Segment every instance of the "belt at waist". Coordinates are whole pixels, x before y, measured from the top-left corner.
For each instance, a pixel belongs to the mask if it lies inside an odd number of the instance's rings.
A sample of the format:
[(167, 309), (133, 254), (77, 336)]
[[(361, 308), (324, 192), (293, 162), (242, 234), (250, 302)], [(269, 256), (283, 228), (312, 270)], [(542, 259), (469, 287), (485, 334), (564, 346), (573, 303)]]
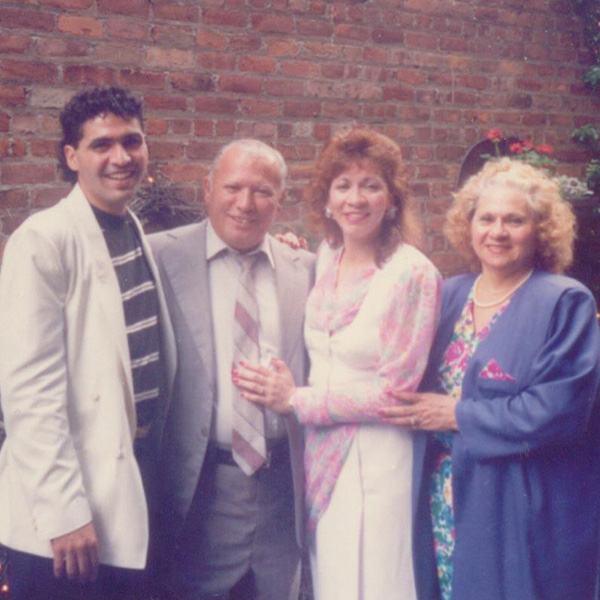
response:
[[(289, 444), (287, 438), (279, 438), (281, 439), (268, 440), (267, 445), (266, 460), (259, 470), (275, 467), (284, 464), (286, 461), (289, 466)], [(231, 449), (224, 448), (211, 441), (208, 445), (206, 458), (216, 464), (239, 467), (234, 458)]]

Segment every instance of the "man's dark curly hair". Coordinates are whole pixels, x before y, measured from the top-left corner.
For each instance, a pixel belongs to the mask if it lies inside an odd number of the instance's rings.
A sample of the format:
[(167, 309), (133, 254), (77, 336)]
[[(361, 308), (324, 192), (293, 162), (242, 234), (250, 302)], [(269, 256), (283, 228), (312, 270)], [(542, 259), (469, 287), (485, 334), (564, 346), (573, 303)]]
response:
[(68, 167), (64, 154), (64, 148), (67, 144), (76, 148), (83, 136), (83, 126), (85, 122), (101, 114), (108, 113), (127, 119), (137, 118), (143, 128), (143, 115), (142, 102), (125, 89), (115, 86), (107, 87), (103, 86), (85, 90), (75, 95), (65, 106), (61, 112), (60, 119), (63, 136), (58, 148), (58, 158), (59, 166), (62, 171), (63, 179), (72, 183), (77, 182), (77, 174)]

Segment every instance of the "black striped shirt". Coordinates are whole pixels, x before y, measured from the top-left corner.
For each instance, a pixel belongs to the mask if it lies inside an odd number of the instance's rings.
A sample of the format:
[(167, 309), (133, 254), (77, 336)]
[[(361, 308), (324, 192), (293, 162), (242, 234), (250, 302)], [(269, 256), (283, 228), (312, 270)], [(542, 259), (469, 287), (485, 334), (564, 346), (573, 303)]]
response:
[(120, 287), (130, 356), (138, 429), (143, 431), (151, 425), (156, 411), (161, 388), (162, 378), (160, 350), (159, 315), (158, 297), (155, 282), (142, 248), (137, 228), (128, 216), (120, 217), (92, 207), (103, 232)]

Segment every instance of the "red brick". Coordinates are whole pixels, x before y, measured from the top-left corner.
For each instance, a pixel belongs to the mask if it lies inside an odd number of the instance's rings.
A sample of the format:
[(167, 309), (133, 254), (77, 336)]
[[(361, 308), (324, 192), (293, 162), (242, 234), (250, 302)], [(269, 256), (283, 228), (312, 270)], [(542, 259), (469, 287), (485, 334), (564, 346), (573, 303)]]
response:
[(202, 28), (197, 30), (196, 39), (196, 45), (200, 47), (209, 48), (215, 50), (223, 50), (227, 48), (228, 41), (227, 36), (217, 32)]
[(436, 50), (437, 48), (438, 37), (436, 35), (413, 32), (406, 32), (405, 39), (405, 45), (409, 48), (416, 48), (430, 50)]
[(53, 135), (61, 133), (61, 129), (57, 114), (43, 114), (40, 118), (40, 131), (41, 133)]
[(234, 135), (235, 131), (235, 122), (231, 120), (221, 120), (215, 122), (215, 135), (218, 137), (222, 137), (224, 136), (229, 137)]
[(280, 114), (280, 102), (270, 102), (265, 100), (253, 99), (242, 99), (240, 103), (240, 109), (242, 114), (253, 117), (266, 116), (274, 117)]
[(197, 97), (195, 100), (195, 110), (200, 113), (206, 112), (220, 114), (234, 114), (237, 110), (237, 100), (226, 99), (219, 97)]
[(149, 2), (146, 0), (128, 0), (125, 2), (122, 0), (97, 0), (98, 10), (100, 12), (145, 17), (148, 15), (148, 10)]
[(271, 122), (242, 121), (239, 122), (235, 132), (235, 136), (246, 138), (248, 137), (262, 139), (270, 143), (275, 138), (277, 130), (275, 123)]
[(299, 80), (278, 78), (274, 79), (268, 79), (265, 83), (265, 92), (270, 95), (286, 97), (295, 96), (302, 96), (304, 93), (304, 82)]
[(253, 14), (251, 18), (251, 23), (253, 29), (262, 33), (276, 33), (291, 34), (294, 30), (294, 23), (293, 18), (287, 16), (268, 14)]
[(353, 102), (335, 102), (337, 103), (328, 102), (323, 104), (322, 113), (323, 117), (327, 118), (340, 119), (358, 118), (360, 115), (360, 104)]
[(32, 107), (60, 109), (66, 104), (73, 94), (73, 90), (70, 90), (59, 87), (34, 87), (30, 93), (29, 102)]
[(82, 57), (87, 56), (90, 52), (90, 45), (84, 41), (65, 38), (53, 39), (55, 38), (37, 38), (35, 41), (35, 51), (38, 56), (51, 57)]
[(290, 145), (284, 145), (282, 144), (278, 145), (278, 149), (286, 160), (313, 160), (316, 155), (316, 148), (312, 145), (294, 143)]
[(200, 163), (187, 163), (168, 163), (160, 166), (160, 173), (170, 179), (179, 183), (192, 182), (198, 184), (202, 182), (206, 173), (205, 167)]
[(0, 112), (0, 132), (9, 132), (10, 117), (8, 113)]
[(387, 101), (388, 100), (411, 101), (414, 100), (414, 89), (406, 86), (385, 86), (383, 89), (383, 99)]
[(397, 29), (381, 28), (381, 27), (373, 30), (372, 35), (372, 40), (377, 43), (382, 44), (404, 44), (404, 31)]
[(191, 91), (203, 91), (201, 92), (214, 91), (216, 88), (214, 75), (207, 73), (189, 73), (173, 72), (169, 74), (171, 86), (174, 90), (186, 92)]
[(145, 130), (148, 135), (153, 136), (161, 136), (167, 134), (168, 130), (168, 122), (166, 119), (156, 118), (146, 119), (145, 126)]
[(55, 65), (46, 63), (23, 61), (5, 60), (0, 63), (0, 74), (3, 79), (9, 81), (34, 81), (46, 83), (52, 83), (57, 81), (58, 70)]
[(218, 152), (222, 144), (216, 141), (200, 142), (192, 141), (187, 148), (187, 157), (193, 160), (207, 160), (212, 161)]
[(211, 71), (231, 71), (235, 69), (236, 63), (236, 56), (219, 53), (213, 53), (203, 52), (197, 54), (196, 59), (198, 67)]
[(0, 191), (0, 206), (4, 209), (15, 209), (26, 208), (28, 204), (27, 192), (22, 188), (14, 188)]
[(192, 68), (194, 65), (194, 55), (193, 51), (173, 48), (149, 47), (146, 51), (146, 65), (154, 67), (162, 67), (171, 69), (176, 68)]
[(305, 19), (299, 18), (297, 21), (297, 33), (302, 36), (323, 37), (330, 38), (334, 32), (334, 28), (331, 23), (324, 21), (319, 21), (311, 19)]
[(277, 66), (277, 62), (275, 59), (267, 57), (251, 56), (242, 56), (239, 60), (239, 70), (243, 72), (252, 72), (266, 75), (269, 74), (274, 73)]
[(31, 184), (48, 183), (54, 181), (55, 175), (55, 166), (44, 163), (35, 164), (31, 162), (26, 163), (6, 164), (1, 166), (0, 173), (0, 182), (4, 185)]
[(240, 34), (238, 35), (232, 35), (229, 40), (229, 49), (236, 52), (242, 52), (247, 51), (254, 52), (260, 50), (262, 45), (262, 41), (261, 36), (254, 34)]
[(144, 98), (144, 104), (146, 108), (156, 110), (182, 111), (187, 109), (187, 105), (186, 98), (181, 96), (169, 95), (146, 95)]
[(11, 53), (22, 54), (28, 50), (32, 42), (30, 36), (14, 35), (2, 34), (4, 35), (0, 35), (0, 53), (7, 54)]
[(319, 65), (312, 61), (292, 60), (284, 60), (280, 62), (280, 73), (285, 76), (292, 76), (310, 78), (316, 78), (319, 74)]
[(148, 27), (146, 22), (140, 22), (125, 18), (111, 17), (107, 23), (107, 33), (109, 38), (121, 38), (130, 41), (136, 40), (143, 41), (147, 39), (147, 29)]
[(287, 117), (310, 117), (317, 118), (321, 113), (321, 105), (319, 102), (299, 101), (295, 102), (291, 101), (285, 101), (283, 107), (283, 115)]
[(192, 121), (188, 119), (170, 119), (170, 129), (173, 134), (180, 135), (189, 135), (192, 130)]
[(184, 147), (182, 143), (178, 142), (172, 142), (154, 141), (150, 140), (148, 145), (149, 147), (149, 154), (152, 160), (161, 160), (182, 158), (184, 155)]
[(88, 17), (81, 17), (67, 14), (63, 14), (58, 17), (58, 30), (65, 33), (77, 36), (82, 36), (88, 38), (101, 38), (104, 34), (104, 28), (101, 22), (96, 19)]
[(144, 48), (138, 45), (124, 44), (116, 43), (98, 42), (95, 46), (95, 53), (94, 57), (97, 62), (107, 63), (113, 65), (117, 65), (121, 64), (128, 65), (138, 65), (143, 64), (145, 54)]
[(194, 23), (198, 22), (199, 16), (199, 9), (195, 6), (190, 6), (171, 3), (165, 3), (163, 4), (155, 4), (153, 9), (155, 18), (182, 22), (187, 23)]
[(468, 40), (463, 38), (455, 37), (439, 37), (439, 46), (441, 51), (446, 52), (466, 52), (468, 49)]
[(0, 8), (0, 22), (5, 29), (24, 29), (34, 31), (38, 34), (41, 32), (51, 32), (54, 28), (54, 19), (52, 15), (42, 12), (36, 10), (4, 8)]
[(105, 85), (113, 83), (115, 76), (115, 72), (111, 69), (107, 67), (74, 65), (65, 67), (63, 78), (66, 83), (84, 85)]
[(39, 0), (39, 4), (42, 6), (47, 6), (52, 8), (63, 9), (77, 9), (82, 10), (89, 9), (93, 4), (93, 0)]
[(58, 144), (58, 140), (35, 139), (30, 141), (30, 152), (33, 157), (54, 159), (56, 156)]
[(195, 30), (188, 26), (175, 25), (171, 24), (158, 24), (153, 26), (151, 32), (151, 37), (154, 42), (169, 46), (183, 46), (188, 47), (194, 44), (196, 40)]
[(296, 56), (299, 51), (299, 44), (296, 40), (290, 39), (269, 38), (264, 40), (267, 50), (267, 54), (273, 56)]
[(321, 63), (321, 75), (326, 78), (331, 79), (340, 79), (344, 78), (345, 74), (345, 65), (338, 62), (333, 63)]
[(262, 87), (262, 83), (261, 79), (252, 77), (247, 77), (235, 75), (220, 75), (218, 85), (220, 91), (225, 92), (248, 94), (260, 94)]
[(367, 27), (345, 24), (338, 24), (335, 28), (335, 38), (345, 39), (362, 42), (367, 42), (370, 37), (370, 31)]
[(117, 77), (118, 84), (128, 87), (135, 87), (148, 88), (156, 90), (164, 90), (166, 85), (166, 76), (164, 72), (160, 72), (137, 69), (126, 69), (128, 68), (119, 70)]
[(246, 27), (249, 18), (245, 12), (232, 10), (209, 7), (203, 7), (203, 21), (205, 25), (213, 25), (229, 27)]
[(194, 122), (194, 134), (197, 136), (211, 136), (213, 133), (213, 124), (212, 120), (203, 120), (199, 119)]

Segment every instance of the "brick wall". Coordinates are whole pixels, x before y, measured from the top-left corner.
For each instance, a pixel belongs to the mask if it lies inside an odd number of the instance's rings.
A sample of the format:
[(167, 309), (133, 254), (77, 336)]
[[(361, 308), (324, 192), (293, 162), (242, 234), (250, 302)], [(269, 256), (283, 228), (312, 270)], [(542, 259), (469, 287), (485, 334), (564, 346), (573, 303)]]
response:
[(218, 147), (235, 136), (256, 136), (280, 148), (292, 168), (291, 194), (283, 219), (302, 228), (301, 192), (317, 152), (332, 133), (355, 123), (371, 124), (401, 143), (408, 163), (413, 192), (420, 201), (428, 235), (428, 252), (446, 273), (459, 267), (456, 257), (450, 253), (439, 230), (464, 154), (491, 126), (556, 146), (565, 173), (580, 174), (584, 155), (570, 140), (571, 129), (586, 122), (600, 123), (598, 108), (580, 81), (587, 61), (579, 22), (567, 0), (349, 0), (0, 0), (0, 240), (5, 240), (30, 211), (53, 204), (68, 188), (60, 182), (55, 163), (59, 108), (81, 86), (114, 83), (130, 87), (145, 99), (152, 171), (177, 181), (188, 199), (200, 202), (200, 180)]

